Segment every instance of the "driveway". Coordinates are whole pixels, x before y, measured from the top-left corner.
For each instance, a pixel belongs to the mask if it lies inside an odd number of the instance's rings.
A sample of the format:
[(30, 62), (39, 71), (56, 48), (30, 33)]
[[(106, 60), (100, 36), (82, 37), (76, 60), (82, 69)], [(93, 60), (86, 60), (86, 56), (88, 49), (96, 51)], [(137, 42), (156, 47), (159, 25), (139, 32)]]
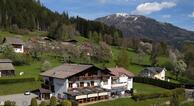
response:
[(17, 94), (12, 95), (0, 96), (0, 102), (3, 101), (10, 100), (11, 101), (15, 101), (17, 106), (29, 106), (30, 103), (32, 98), (34, 98), (38, 96), (32, 93), (31, 94), (31, 95)]

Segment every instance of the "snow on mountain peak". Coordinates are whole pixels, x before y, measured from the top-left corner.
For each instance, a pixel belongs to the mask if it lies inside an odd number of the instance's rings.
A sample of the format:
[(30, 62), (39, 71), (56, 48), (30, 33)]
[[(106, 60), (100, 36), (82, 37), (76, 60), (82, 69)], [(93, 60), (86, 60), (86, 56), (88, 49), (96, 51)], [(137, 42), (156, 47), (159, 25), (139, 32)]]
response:
[(117, 18), (118, 17), (120, 16), (124, 17), (128, 17), (130, 15), (127, 13), (116, 13)]

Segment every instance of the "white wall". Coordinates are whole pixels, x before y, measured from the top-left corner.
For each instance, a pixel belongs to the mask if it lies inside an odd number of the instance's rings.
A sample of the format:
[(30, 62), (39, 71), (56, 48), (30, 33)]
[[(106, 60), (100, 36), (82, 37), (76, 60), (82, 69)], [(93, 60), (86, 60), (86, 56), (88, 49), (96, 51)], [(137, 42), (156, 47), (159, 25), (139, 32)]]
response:
[(165, 73), (166, 69), (164, 68), (162, 72), (158, 74), (154, 75), (154, 78), (162, 80), (165, 80)]
[(133, 78), (129, 78), (127, 84), (127, 89), (130, 90), (133, 88)]
[(112, 86), (111, 82), (112, 84), (112, 79), (113, 78), (109, 77), (107, 85), (106, 83), (102, 81), (101, 83), (101, 87), (107, 89), (111, 89), (111, 84)]
[(120, 77), (119, 78), (119, 82), (124, 83), (128, 81), (128, 77), (126, 76), (122, 76)]
[(17, 53), (24, 53), (24, 47), (23, 44), (21, 48), (14, 48), (14, 51)]

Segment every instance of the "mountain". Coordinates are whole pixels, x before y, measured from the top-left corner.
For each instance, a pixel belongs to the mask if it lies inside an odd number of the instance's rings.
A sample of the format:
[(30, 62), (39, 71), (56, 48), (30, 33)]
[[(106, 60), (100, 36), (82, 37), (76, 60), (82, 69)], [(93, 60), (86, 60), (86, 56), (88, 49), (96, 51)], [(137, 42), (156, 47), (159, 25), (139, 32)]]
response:
[(165, 23), (159, 22), (154, 19), (147, 17), (139, 15), (130, 15), (126, 13), (118, 13), (107, 16), (98, 18), (94, 21), (102, 22), (108, 25), (109, 26), (113, 26), (117, 28), (122, 31), (123, 35), (126, 37), (136, 37), (149, 39), (159, 41), (163, 41), (175, 44), (179, 44), (183, 42), (184, 41), (190, 41), (194, 40), (194, 32), (183, 29), (175, 26), (169, 23)]

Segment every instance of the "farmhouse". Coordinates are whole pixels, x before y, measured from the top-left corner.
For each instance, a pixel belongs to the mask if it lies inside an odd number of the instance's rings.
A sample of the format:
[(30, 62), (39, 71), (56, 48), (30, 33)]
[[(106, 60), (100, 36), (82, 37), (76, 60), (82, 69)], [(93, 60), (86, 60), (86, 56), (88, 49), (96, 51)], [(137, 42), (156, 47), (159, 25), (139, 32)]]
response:
[(60, 99), (71, 99), (76, 100), (80, 103), (82, 103), (100, 100), (104, 99), (108, 99), (110, 96), (115, 95), (122, 95), (130, 93), (132, 89), (133, 85), (133, 81), (132, 79), (134, 75), (123, 68), (121, 68), (101, 69), (93, 65), (89, 65), (71, 64), (64, 64), (62, 65), (47, 71), (41, 74), (42, 77), (43, 75), (44, 83), (42, 87), (45, 89), (49, 89), (52, 93), (50, 96), (52, 95), (57, 97)]
[(140, 76), (145, 77), (156, 79), (165, 80), (165, 73), (166, 69), (165, 68), (155, 67), (149, 67), (147, 68), (146, 68), (140, 72)]
[(12, 66), (12, 61), (8, 59), (0, 59), (0, 77), (12, 76), (15, 75), (15, 69), (13, 65)]
[(16, 53), (24, 53), (24, 44), (22, 40), (18, 38), (14, 37), (5, 37), (3, 41), (4, 45), (5, 44), (11, 45)]

